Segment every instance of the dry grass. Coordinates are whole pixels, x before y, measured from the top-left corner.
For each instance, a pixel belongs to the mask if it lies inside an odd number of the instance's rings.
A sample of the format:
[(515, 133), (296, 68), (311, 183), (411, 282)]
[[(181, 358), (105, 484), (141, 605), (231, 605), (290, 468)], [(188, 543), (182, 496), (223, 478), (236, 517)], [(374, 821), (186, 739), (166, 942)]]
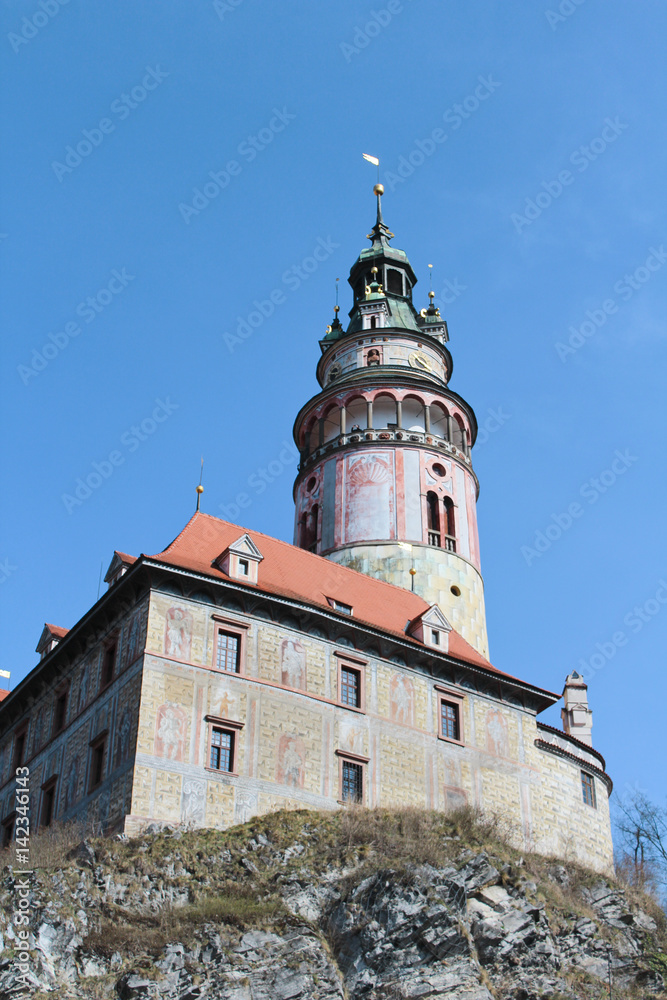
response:
[[(64, 824), (54, 824), (29, 835), (29, 859), (30, 867), (36, 870), (50, 871), (65, 867), (70, 863), (67, 858), (68, 853), (81, 842), (85, 835), (85, 828), (80, 824), (72, 822)], [(13, 842), (10, 846), (0, 851), (0, 870), (7, 865), (17, 866), (16, 857), (16, 846)], [(18, 867), (25, 867), (22, 862)]]
[(196, 902), (180, 907), (167, 906), (154, 914), (139, 914), (117, 907), (105, 907), (104, 915), (98, 927), (84, 941), (84, 950), (109, 957), (118, 951), (124, 956), (156, 956), (169, 943), (179, 942), (186, 943), (194, 940), (197, 931), (207, 924), (220, 925), (242, 931), (252, 928), (272, 926), (287, 915), (279, 896), (258, 897), (256, 888), (230, 882), (222, 893), (210, 896), (201, 896)]

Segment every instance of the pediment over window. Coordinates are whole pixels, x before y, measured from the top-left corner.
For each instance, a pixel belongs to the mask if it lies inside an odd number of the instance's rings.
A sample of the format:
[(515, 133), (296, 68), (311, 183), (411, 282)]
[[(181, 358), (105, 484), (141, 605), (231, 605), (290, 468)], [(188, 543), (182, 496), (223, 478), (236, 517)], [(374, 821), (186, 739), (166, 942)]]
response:
[(215, 561), (215, 565), (224, 573), (230, 577), (247, 583), (256, 584), (258, 580), (258, 567), (264, 557), (249, 535), (246, 533), (227, 547)]
[(449, 634), (452, 630), (452, 626), (438, 605), (434, 604), (419, 616), (408, 623), (406, 630), (407, 634), (429, 646), (447, 653), (448, 649)]
[(136, 557), (134, 557), (118, 551), (114, 551), (114, 554), (104, 579), (109, 588), (126, 573), (129, 568), (136, 562)]

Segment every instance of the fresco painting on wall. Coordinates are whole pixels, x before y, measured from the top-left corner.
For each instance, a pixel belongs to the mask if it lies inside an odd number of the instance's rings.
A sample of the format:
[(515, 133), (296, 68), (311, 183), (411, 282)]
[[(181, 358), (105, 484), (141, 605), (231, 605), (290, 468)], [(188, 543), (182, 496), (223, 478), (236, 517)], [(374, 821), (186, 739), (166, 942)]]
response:
[(395, 673), (392, 677), (390, 685), (390, 695), (391, 717), (396, 722), (405, 725), (414, 725), (414, 695), (412, 683), (410, 679), (399, 674)]
[(486, 745), (487, 751), (495, 756), (505, 757), (509, 757), (509, 746), (507, 722), (501, 711), (497, 710), (488, 710), (486, 717)]
[(306, 753), (304, 743), (299, 737), (286, 734), (282, 734), (278, 742), (278, 746), (276, 770), (276, 781), (297, 788), (303, 788), (305, 775)]
[(181, 822), (185, 824), (194, 826), (203, 824), (205, 816), (205, 799), (206, 785), (204, 781), (196, 779), (186, 779), (183, 784), (181, 804)]
[(281, 660), (281, 680), (283, 685), (293, 688), (302, 690), (306, 690), (306, 652), (304, 646), (296, 640), (290, 639), (284, 639), (281, 644), (280, 656)]
[(191, 651), (192, 625), (192, 617), (189, 611), (179, 607), (171, 607), (166, 614), (165, 626), (164, 647), (165, 654), (180, 659), (189, 660)]
[(159, 706), (156, 721), (155, 754), (171, 760), (184, 761), (184, 750), (187, 727), (187, 719), (184, 710), (178, 706), (170, 703)]

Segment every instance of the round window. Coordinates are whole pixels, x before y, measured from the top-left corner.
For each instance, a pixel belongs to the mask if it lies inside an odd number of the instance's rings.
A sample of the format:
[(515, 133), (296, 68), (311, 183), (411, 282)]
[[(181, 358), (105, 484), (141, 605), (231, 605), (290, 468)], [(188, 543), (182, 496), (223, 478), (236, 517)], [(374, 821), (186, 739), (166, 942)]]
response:
[(317, 484), (317, 481), (315, 477), (311, 477), (308, 482), (306, 488), (307, 492), (311, 493), (315, 488)]
[(454, 585), (450, 588), (452, 594), (456, 597), (460, 597), (461, 595), (461, 591), (458, 586)]
[(432, 471), (435, 476), (442, 478), (446, 477), (446, 470), (443, 465), (438, 463), (434, 463), (432, 467)]

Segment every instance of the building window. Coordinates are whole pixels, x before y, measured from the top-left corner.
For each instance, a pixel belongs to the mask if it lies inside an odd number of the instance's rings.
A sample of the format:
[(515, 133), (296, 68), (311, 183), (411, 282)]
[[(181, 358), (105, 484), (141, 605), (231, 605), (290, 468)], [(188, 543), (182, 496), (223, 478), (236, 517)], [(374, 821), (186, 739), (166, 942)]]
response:
[(117, 642), (115, 641), (107, 646), (104, 650), (101, 674), (100, 687), (103, 688), (109, 685), (113, 679), (116, 660), (117, 646)]
[(359, 803), (363, 802), (363, 765), (352, 761), (343, 759), (341, 769), (341, 798), (344, 803)]
[(68, 690), (64, 688), (58, 695), (55, 702), (53, 722), (52, 737), (58, 734), (65, 726), (67, 714)]
[(593, 776), (583, 771), (581, 773), (582, 793), (584, 803), (596, 809), (596, 802), (595, 785)]
[(209, 767), (212, 769), (225, 772), (233, 772), (235, 735), (233, 732), (214, 726), (211, 730), (209, 762)]
[(440, 524), (438, 498), (435, 492), (429, 490), (426, 497), (427, 509), (427, 518), (428, 544), (437, 547), (441, 547)]
[(234, 673), (240, 673), (240, 646), (241, 638), (239, 634), (225, 631), (219, 628), (217, 635), (216, 665), (219, 670)]
[(440, 692), (438, 702), (438, 732), (439, 738), (462, 745), (464, 741), (463, 714), (463, 699), (458, 693), (436, 685), (436, 691)]
[(350, 605), (336, 599), (332, 598), (327, 598), (328, 601), (332, 608), (335, 610), (348, 615), (352, 615), (354, 609)]
[(459, 706), (454, 703), (443, 700), (441, 702), (441, 732), (443, 737), (451, 740), (460, 741), (460, 721)]
[(341, 666), (340, 673), (340, 700), (343, 704), (357, 708), (361, 707), (361, 674), (359, 670), (346, 666)]
[(249, 564), (248, 560), (239, 558), (238, 562), (239, 570), (239, 574), (247, 577), (249, 574)]
[(51, 825), (55, 814), (56, 790), (57, 784), (57, 776), (50, 779), (42, 788), (42, 799), (40, 819), (40, 826), (47, 827)]
[(27, 735), (27, 726), (24, 726), (20, 731), (15, 734), (14, 747), (13, 769), (14, 771), (23, 764), (25, 758), (25, 754)]
[(104, 763), (106, 743), (106, 733), (91, 743), (89, 788), (89, 792), (92, 791), (100, 785), (104, 777)]
[(431, 644), (436, 646), (440, 645), (440, 630), (431, 629)]
[(445, 522), (446, 533), (445, 542), (445, 548), (449, 551), (456, 552), (455, 525), (455, 519), (454, 504), (451, 498), (447, 497), (444, 500)]

